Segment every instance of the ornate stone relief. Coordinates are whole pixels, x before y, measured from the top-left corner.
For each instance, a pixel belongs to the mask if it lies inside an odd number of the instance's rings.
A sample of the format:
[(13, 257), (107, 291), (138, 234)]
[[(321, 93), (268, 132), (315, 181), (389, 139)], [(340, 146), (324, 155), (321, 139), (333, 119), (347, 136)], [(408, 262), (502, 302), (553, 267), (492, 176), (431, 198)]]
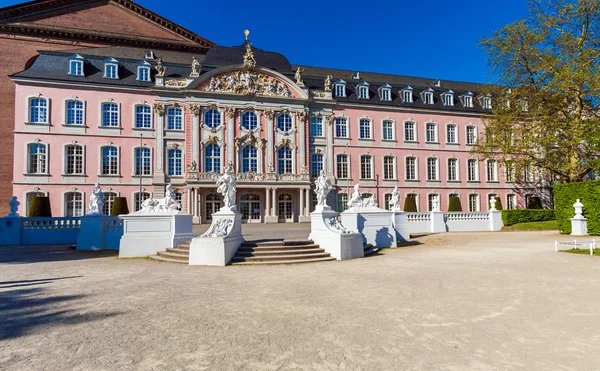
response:
[(209, 92), (231, 93), (236, 94), (287, 97), (291, 97), (291, 92), (285, 84), (270, 76), (259, 72), (247, 71), (236, 71), (234, 72), (226, 73), (218, 76), (212, 77), (208, 85), (204, 86), (203, 90)]
[(189, 106), (190, 110), (193, 115), (199, 115), (201, 111), (201, 106), (198, 104), (190, 104)]
[(228, 118), (233, 118), (235, 117), (236, 109), (235, 107), (226, 107), (225, 109), (225, 113)]
[(231, 228), (234, 223), (234, 218), (224, 218), (222, 219), (215, 219), (209, 228), (205, 233), (200, 236), (200, 238), (223, 237), (229, 235)]
[(249, 145), (253, 145), (257, 147), (258, 149), (262, 149), (264, 146), (266, 142), (266, 140), (262, 138), (258, 138), (251, 132), (243, 136), (235, 139), (236, 141), (237, 146), (241, 148), (242, 146)]
[(186, 81), (178, 80), (169, 80), (165, 82), (165, 86), (170, 87), (183, 87), (187, 86), (187, 82)]
[(328, 227), (337, 232), (341, 234), (348, 234), (353, 233), (355, 232), (349, 230), (343, 226), (340, 222), (337, 217), (333, 217), (331, 218), (325, 219), (325, 222)]
[(154, 108), (155, 112), (159, 115), (164, 115), (166, 107), (166, 105), (161, 103), (154, 103)]
[(267, 118), (271, 120), (273, 120), (275, 116), (275, 111), (271, 109), (268, 109), (264, 111)]

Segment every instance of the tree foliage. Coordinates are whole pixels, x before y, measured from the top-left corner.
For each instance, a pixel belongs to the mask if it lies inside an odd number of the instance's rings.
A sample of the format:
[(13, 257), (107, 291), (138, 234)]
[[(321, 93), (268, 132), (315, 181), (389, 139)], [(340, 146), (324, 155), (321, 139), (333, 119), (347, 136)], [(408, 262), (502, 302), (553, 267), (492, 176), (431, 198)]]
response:
[(529, 18), (508, 25), (497, 31), (490, 37), (481, 41), (494, 75), (498, 80), (483, 93), (493, 95), (493, 113), (484, 119), (485, 134), (479, 137), (473, 151), (482, 157), (498, 159), (510, 165), (506, 169), (514, 174), (515, 182), (525, 182), (524, 175), (526, 168), (564, 182), (582, 181), (590, 171), (600, 170), (600, 123), (598, 109), (600, 94), (600, 0), (529, 0)]

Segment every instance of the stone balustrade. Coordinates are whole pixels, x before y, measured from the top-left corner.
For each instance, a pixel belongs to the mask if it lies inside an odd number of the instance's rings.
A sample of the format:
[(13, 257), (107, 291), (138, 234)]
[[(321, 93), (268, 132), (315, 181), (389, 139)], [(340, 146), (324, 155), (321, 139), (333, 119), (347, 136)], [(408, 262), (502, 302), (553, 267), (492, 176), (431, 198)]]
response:
[[(236, 173), (235, 175), (238, 183), (267, 182), (310, 182), (310, 174), (289, 174), (263, 173), (247, 172), (245, 173)], [(190, 182), (204, 183), (202, 182), (212, 183), (216, 182), (220, 174), (215, 172), (202, 173), (194, 172), (190, 172), (187, 176), (187, 181)]]

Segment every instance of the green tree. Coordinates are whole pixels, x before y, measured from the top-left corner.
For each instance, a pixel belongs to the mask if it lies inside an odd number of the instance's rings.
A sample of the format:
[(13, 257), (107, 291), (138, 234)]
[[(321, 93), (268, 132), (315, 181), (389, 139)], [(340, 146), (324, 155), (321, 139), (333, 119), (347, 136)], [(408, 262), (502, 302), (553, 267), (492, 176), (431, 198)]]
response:
[(515, 182), (526, 182), (524, 175), (529, 170), (565, 182), (582, 181), (590, 171), (600, 170), (600, 126), (598, 108), (600, 89), (600, 0), (529, 0), (529, 18), (505, 26), (480, 42), (488, 56), (488, 62), (497, 80), (483, 92), (493, 97), (493, 108), (491, 114), (484, 118), (485, 135), (480, 135), (473, 151), (481, 158), (491, 158), (503, 161), (514, 176)]

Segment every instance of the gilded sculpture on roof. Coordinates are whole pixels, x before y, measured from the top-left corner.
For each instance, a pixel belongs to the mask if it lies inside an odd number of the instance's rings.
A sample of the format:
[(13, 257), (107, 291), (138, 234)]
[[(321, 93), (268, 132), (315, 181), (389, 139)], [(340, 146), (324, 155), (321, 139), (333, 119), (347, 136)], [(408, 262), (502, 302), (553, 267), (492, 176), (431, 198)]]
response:
[(208, 92), (217, 92), (250, 95), (275, 96), (280, 97), (290, 97), (291, 93), (287, 86), (275, 78), (259, 72), (245, 71), (234, 71), (236, 72), (227, 73), (217, 76), (211, 78), (210, 83), (202, 89)]

